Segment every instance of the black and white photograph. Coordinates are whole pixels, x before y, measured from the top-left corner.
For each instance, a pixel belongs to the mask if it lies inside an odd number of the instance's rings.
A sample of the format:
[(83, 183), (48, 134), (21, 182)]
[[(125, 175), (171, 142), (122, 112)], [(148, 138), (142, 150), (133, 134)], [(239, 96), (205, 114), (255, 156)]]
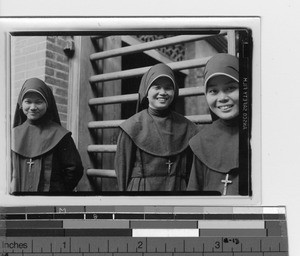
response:
[(62, 194), (79, 193), (112, 195), (195, 195), (218, 196), (251, 196), (251, 150), (250, 146), (251, 126), (251, 75), (252, 37), (250, 29), (227, 29), (221, 28), (200, 29), (192, 33), (188, 31), (146, 31), (130, 32), (94, 33), (90, 35), (78, 35), (71, 32), (35, 34), (14, 33), (10, 36), (11, 52), (11, 166), (9, 194)]
[[(118, 18), (104, 19), (76, 20), (73, 25), (73, 19), (43, 19), (38, 29), (18, 24), (6, 34), (7, 60), (7, 87), (8, 147), (7, 194), (13, 197), (25, 196), (65, 196), (74, 197), (87, 196), (105, 198), (128, 198), (129, 202), (137, 197), (155, 200), (163, 197), (187, 200), (206, 199), (233, 202), (259, 200), (260, 194), (259, 168), (253, 162), (253, 129), (252, 121), (259, 120), (253, 116), (252, 105), (256, 98), (253, 94), (252, 80), (257, 77), (257, 71), (253, 67), (253, 60), (259, 59), (256, 48), (260, 40), (257, 34), (257, 19), (243, 19), (240, 26), (229, 26), (236, 20), (217, 19), (218, 25), (209, 21), (169, 18), (169, 26), (162, 27), (159, 18)], [(93, 21), (104, 24), (101, 29), (95, 28)], [(64, 21), (69, 22), (64, 30)]]
[[(298, 32), (299, 4), (295, 1), (277, 2), (271, 5), (257, 0), (248, 3), (239, 1), (228, 2), (220, 1), (151, 1), (144, 4), (136, 0), (120, 1), (27, 1), (0, 0), (0, 107), (1, 161), (0, 188), (1, 216), (15, 217), (15, 232), (1, 248), (9, 247), (8, 253), (19, 253), (28, 244), (27, 253), (31, 250), (28, 233), (21, 240), (20, 215), (24, 216), (26, 222), (33, 221), (27, 217), (32, 213), (35, 217), (69, 214), (76, 218), (81, 214), (93, 219), (99, 213), (121, 213), (120, 216), (145, 213), (158, 218), (171, 214), (216, 213), (217, 217), (233, 214), (275, 215), (282, 216), (276, 220), (266, 220), (267, 237), (263, 234), (262, 240), (266, 240), (256, 252), (249, 252), (247, 244), (253, 245), (259, 237), (242, 238), (232, 239), (232, 246), (250, 254), (258, 253), (259, 249), (273, 255), (298, 255), (299, 207), (296, 199), (299, 192), (298, 150), (299, 142), (299, 96), (297, 83), (299, 51), (296, 46), (300, 36)], [(239, 88), (235, 92), (235, 101), (215, 108), (212, 101), (222, 78)], [(54, 242), (63, 247), (61, 238), (39, 238), (40, 230), (32, 229), (33, 238), (47, 250), (47, 245)], [(92, 240), (80, 237), (76, 233), (74, 250), (81, 245), (85, 248)], [(163, 237), (161, 229), (156, 238), (148, 238), (145, 242), (155, 240), (159, 246), (171, 239)], [(227, 111), (239, 115), (226, 120), (220, 113)], [(229, 72), (227, 68), (238, 60), (238, 72)], [(158, 225), (152, 225), (144, 236), (150, 236)], [(121, 246), (120, 240), (113, 237), (110, 244)], [(179, 255), (180, 243), (172, 243)], [(248, 228), (255, 229), (254, 220), (249, 222)], [(231, 221), (226, 221), (227, 227), (232, 230)], [(230, 237), (223, 241), (226, 249)], [(275, 233), (274, 222), (280, 223)], [(238, 111), (230, 111), (238, 103)], [(147, 245), (141, 239), (137, 245)], [(187, 234), (179, 229), (180, 236)], [(95, 249), (100, 244), (97, 237)], [(11, 218), (5, 221), (11, 225)]]

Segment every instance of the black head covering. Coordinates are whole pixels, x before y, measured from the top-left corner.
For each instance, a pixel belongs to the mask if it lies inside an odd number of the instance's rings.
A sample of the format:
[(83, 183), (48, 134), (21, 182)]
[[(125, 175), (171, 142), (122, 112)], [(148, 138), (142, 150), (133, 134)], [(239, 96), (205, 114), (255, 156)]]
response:
[[(239, 82), (239, 63), (238, 58), (232, 55), (225, 53), (219, 53), (210, 58), (206, 64), (204, 72), (204, 92), (206, 96), (207, 90), (207, 84), (210, 79), (217, 76), (222, 75), (226, 76), (231, 78), (237, 82)], [(214, 112), (210, 110), (210, 114), (211, 114), (213, 120), (217, 120), (219, 118)]]
[[(196, 134), (197, 130), (196, 125), (181, 115), (171, 110), (175, 105), (178, 94), (178, 87), (175, 81), (174, 73), (171, 68), (164, 64), (157, 64), (148, 70), (142, 78), (139, 91), (139, 101), (138, 103), (139, 109), (138, 113), (129, 118), (120, 125), (120, 128), (128, 134), (137, 147), (150, 154), (162, 157), (174, 155), (178, 154), (186, 149), (188, 146), (189, 139)], [(158, 77), (168, 77), (173, 82), (174, 88), (174, 98), (170, 106), (167, 110), (153, 110), (148, 107), (148, 103), (147, 94), (150, 87)]]
[[(19, 95), (14, 118), (12, 136), (12, 151), (13, 151), (25, 157), (32, 158), (39, 156), (49, 151), (55, 147), (64, 136), (70, 132), (61, 126), (56, 104), (52, 91), (43, 81), (37, 78), (32, 78), (25, 81)], [(47, 109), (45, 115), (35, 121), (28, 121), (26, 116), (21, 108), (24, 97), (27, 92), (35, 92), (41, 95), (47, 103)]]
[(23, 112), (22, 107), (22, 102), (26, 93), (31, 92), (35, 92), (41, 95), (44, 100), (46, 101), (47, 105), (47, 110), (43, 119), (51, 120), (51, 121), (55, 122), (60, 125), (60, 120), (55, 100), (51, 89), (41, 80), (37, 78), (31, 78), (27, 80), (26, 80), (22, 87), (20, 91), (16, 108), (15, 113), (13, 124), (13, 128), (24, 123), (27, 119), (27, 118)]
[[(222, 173), (226, 173), (239, 167), (239, 129), (237, 119), (227, 121), (219, 119), (211, 110), (211, 115), (215, 121), (210, 125), (205, 126), (199, 133), (190, 140), (190, 146), (195, 155), (207, 166), (211, 169)], [(204, 85), (206, 94), (207, 84), (210, 78), (220, 75), (223, 75), (229, 77), (238, 82), (239, 80), (239, 64), (238, 60), (235, 56), (223, 53), (214, 56), (207, 62), (204, 73), (205, 79)]]
[(205, 93), (206, 93), (207, 86), (208, 80), (216, 76), (223, 75), (231, 78), (237, 82), (239, 82), (239, 63), (238, 58), (232, 55), (224, 53), (220, 53), (215, 55), (211, 58), (208, 61), (205, 67), (204, 76), (204, 81)]
[(144, 109), (148, 108), (148, 101), (147, 97), (148, 91), (151, 86), (155, 80), (161, 77), (166, 77), (170, 79), (172, 81), (174, 90), (174, 98), (169, 108), (173, 110), (178, 96), (179, 90), (175, 80), (175, 76), (172, 69), (168, 66), (166, 64), (160, 63), (151, 67), (143, 76), (140, 83), (139, 91), (139, 95), (137, 111), (138, 112)]

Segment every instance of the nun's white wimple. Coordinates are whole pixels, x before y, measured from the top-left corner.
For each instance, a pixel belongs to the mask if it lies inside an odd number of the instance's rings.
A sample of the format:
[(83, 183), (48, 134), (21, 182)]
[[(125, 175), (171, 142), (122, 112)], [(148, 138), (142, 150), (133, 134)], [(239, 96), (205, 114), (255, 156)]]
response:
[(223, 75), (231, 78), (237, 82), (239, 82), (239, 80), (232, 76), (227, 73), (219, 72), (215, 73), (214, 73), (209, 76), (205, 81), (204, 86), (206, 88), (207, 83), (209, 80), (210, 79), (216, 76)]
[(149, 85), (146, 90), (146, 95), (153, 82), (157, 79), (161, 77), (165, 77), (169, 78), (172, 82), (173, 84), (173, 88), (175, 92), (175, 83), (174, 79), (170, 76), (165, 74), (162, 74), (158, 76), (153, 79), (152, 80), (149, 84)]
[(34, 92), (37, 93), (42, 96), (42, 97), (46, 103), (47, 107), (48, 105), (48, 103), (46, 99), (43, 94), (39, 91), (35, 89), (28, 89), (23, 95), (22, 100), (22, 102), (24, 98), (26, 94), (26, 93), (30, 92)]

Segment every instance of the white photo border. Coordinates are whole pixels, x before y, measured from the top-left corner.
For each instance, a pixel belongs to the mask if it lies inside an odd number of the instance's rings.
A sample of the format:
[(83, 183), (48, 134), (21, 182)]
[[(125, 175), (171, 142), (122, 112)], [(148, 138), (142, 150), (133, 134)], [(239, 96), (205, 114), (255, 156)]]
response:
[[(190, 205), (213, 206), (260, 205), (262, 195), (261, 180), (261, 112), (260, 81), (261, 67), (260, 63), (261, 53), (260, 17), (218, 17), (213, 17), (54, 17), (0, 18), (0, 79), (2, 85), (1, 89), (0, 114), (6, 120), (0, 124), (0, 129), (1, 137), (5, 139), (0, 148), (0, 160), (3, 164), (0, 176), (0, 199), (2, 206), (58, 205), (160, 205), (181, 206)], [(252, 134), (250, 143), (252, 152), (251, 159), (252, 196), (247, 197), (235, 196), (217, 197), (195, 196), (133, 196), (58, 196), (15, 196), (8, 193), (9, 178), (11, 165), (10, 160), (10, 138), (11, 124), (10, 115), (11, 111), (10, 104), (10, 86), (11, 82), (10, 71), (10, 35), (14, 33), (34, 34), (38, 35), (42, 33), (50, 32), (91, 33), (103, 32), (130, 31), (151, 31), (155, 30), (162, 31), (189, 31), (203, 29), (239, 29), (246, 28), (252, 31), (253, 44), (252, 67), (252, 99), (252, 116), (251, 120), (252, 124), (251, 131)]]

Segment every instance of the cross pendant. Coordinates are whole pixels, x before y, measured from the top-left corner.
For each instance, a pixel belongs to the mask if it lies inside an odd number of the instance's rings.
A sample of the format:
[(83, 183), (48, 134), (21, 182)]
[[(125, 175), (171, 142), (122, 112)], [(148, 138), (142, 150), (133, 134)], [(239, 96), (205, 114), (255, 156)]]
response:
[(32, 166), (34, 163), (32, 160), (32, 158), (30, 158), (29, 162), (26, 163), (29, 165), (29, 172), (31, 172)]
[(227, 178), (229, 178), (229, 174), (227, 172), (225, 179), (226, 180), (221, 180), (221, 182), (225, 184), (224, 185), (223, 195), (226, 195), (227, 193), (227, 185), (232, 183), (232, 181)]
[(174, 163), (170, 161), (170, 158), (166, 164), (168, 165), (168, 173), (172, 172), (171, 171), (171, 167), (173, 164)]

